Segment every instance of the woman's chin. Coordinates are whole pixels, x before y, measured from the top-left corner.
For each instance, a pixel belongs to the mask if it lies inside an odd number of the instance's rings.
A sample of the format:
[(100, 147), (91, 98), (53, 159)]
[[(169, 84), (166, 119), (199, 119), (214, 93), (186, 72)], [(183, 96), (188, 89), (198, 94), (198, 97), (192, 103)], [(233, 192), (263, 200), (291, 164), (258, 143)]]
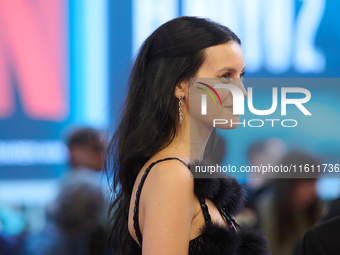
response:
[(236, 129), (241, 123), (243, 126), (243, 122), (240, 123), (240, 116), (238, 115), (231, 115), (233, 116), (223, 117), (225, 118), (215, 119), (214, 122), (214, 126), (219, 129), (225, 130), (232, 129)]

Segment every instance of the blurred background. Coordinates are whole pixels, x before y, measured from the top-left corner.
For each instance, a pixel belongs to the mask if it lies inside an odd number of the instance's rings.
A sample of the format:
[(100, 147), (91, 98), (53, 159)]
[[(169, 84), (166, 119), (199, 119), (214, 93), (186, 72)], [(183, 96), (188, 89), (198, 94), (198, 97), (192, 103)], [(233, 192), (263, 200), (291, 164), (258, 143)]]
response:
[[(59, 187), (67, 187), (75, 168), (92, 169), (100, 181), (104, 202), (106, 190), (100, 168), (88, 162), (76, 164), (74, 155), (90, 153), (99, 165), (103, 136), (115, 126), (116, 114), (125, 93), (125, 85), (133, 60), (142, 42), (159, 26), (169, 20), (182, 15), (199, 16), (211, 19), (229, 27), (240, 37), (245, 56), (246, 68), (245, 87), (249, 78), (319, 78), (309, 87), (305, 84), (299, 86), (311, 89), (312, 95), (318, 95), (309, 106), (310, 111), (316, 113), (318, 124), (303, 120), (298, 129), (266, 128), (259, 130), (239, 129), (220, 134), (225, 158), (222, 164), (251, 165), (280, 162), (293, 150), (307, 154), (323, 163), (340, 164), (340, 136), (337, 130), (340, 123), (340, 89), (338, 79), (340, 75), (340, 22), (339, 18), (340, 2), (334, 0), (108, 0), (0, 0), (0, 233), (9, 245), (6, 254), (19, 254), (17, 246), (21, 245), (21, 250), (35, 250), (26, 246), (30, 236), (44, 232), (50, 215), (56, 215), (58, 210), (49, 206), (58, 203), (61, 195)], [(311, 186), (319, 200), (326, 203), (340, 196), (339, 178), (320, 178)], [(259, 108), (271, 105), (271, 91), (269, 85), (259, 83), (254, 91)], [(251, 206), (257, 205), (257, 192), (267, 185), (266, 181), (238, 176), (242, 182), (254, 191), (249, 199)], [(98, 132), (98, 136), (87, 128), (85, 137), (90, 137), (90, 145), (80, 139), (74, 143), (93, 150), (76, 152), (70, 142), (72, 135), (86, 127)], [(98, 208), (106, 207), (97, 203)]]

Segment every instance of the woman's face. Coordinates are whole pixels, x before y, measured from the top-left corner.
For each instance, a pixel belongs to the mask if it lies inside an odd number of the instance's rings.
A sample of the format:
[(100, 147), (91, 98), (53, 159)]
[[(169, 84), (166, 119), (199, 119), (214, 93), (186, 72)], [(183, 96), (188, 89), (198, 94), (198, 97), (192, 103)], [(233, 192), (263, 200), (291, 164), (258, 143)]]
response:
[[(228, 123), (216, 125), (217, 128), (226, 129), (235, 128), (239, 125), (234, 123), (240, 120), (239, 115), (233, 115), (233, 96), (229, 89), (223, 88), (214, 88), (214, 84), (230, 84), (238, 87), (242, 92), (245, 98), (248, 95), (243, 85), (242, 80), (244, 73), (245, 65), (243, 53), (241, 46), (236, 41), (230, 41), (230, 42), (215, 46), (210, 47), (205, 50), (205, 60), (196, 75), (194, 79), (191, 80), (190, 93), (190, 118), (204, 125), (212, 126), (214, 122), (214, 119), (223, 119), (228, 121)], [(202, 101), (201, 96), (202, 94), (206, 94), (207, 102), (206, 101), (207, 108), (206, 115), (202, 115), (201, 110)], [(211, 87), (215, 89), (221, 100), (221, 102), (218, 97)], [(216, 104), (213, 99), (206, 91), (209, 91), (211, 95), (215, 98)], [(231, 121), (234, 124), (231, 126)]]

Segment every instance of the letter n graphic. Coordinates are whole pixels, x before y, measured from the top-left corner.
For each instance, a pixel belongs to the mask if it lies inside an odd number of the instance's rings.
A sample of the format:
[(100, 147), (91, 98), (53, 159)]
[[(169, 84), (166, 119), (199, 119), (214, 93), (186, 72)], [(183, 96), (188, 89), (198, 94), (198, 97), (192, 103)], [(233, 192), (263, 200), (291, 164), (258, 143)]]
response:
[(66, 1), (60, 0), (36, 0), (32, 1), (24, 0), (0, 0), (0, 118), (9, 118), (15, 111), (14, 90), (11, 86), (10, 74), (15, 75), (18, 85), (18, 93), (24, 111), (28, 117), (35, 119), (58, 121), (64, 120), (67, 116), (69, 111), (68, 88), (67, 76), (66, 72), (67, 68), (66, 41)]

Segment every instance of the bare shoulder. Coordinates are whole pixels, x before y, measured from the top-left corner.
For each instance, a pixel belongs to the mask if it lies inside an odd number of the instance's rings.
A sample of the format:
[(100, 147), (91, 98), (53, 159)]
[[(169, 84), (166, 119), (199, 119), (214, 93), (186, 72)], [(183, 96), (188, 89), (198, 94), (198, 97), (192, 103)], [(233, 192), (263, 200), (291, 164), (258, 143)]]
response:
[(153, 254), (153, 251), (160, 251), (167, 247), (171, 254), (187, 254), (189, 242), (191, 223), (195, 215), (197, 202), (194, 193), (194, 180), (191, 175), (190, 171), (187, 167), (177, 160), (167, 160), (154, 165), (145, 181), (141, 197), (140, 225), (143, 238), (143, 252)]
[[(171, 198), (172, 196), (176, 196), (176, 193), (180, 193), (184, 196), (194, 196), (193, 190), (194, 184), (194, 180), (192, 176), (190, 171), (184, 164), (177, 160), (166, 160), (158, 163), (153, 166), (146, 180), (144, 185), (145, 193), (148, 193), (148, 197), (159, 194), (168, 197), (166, 198)], [(157, 194), (152, 193), (157, 191)], [(151, 191), (151, 193), (148, 192)]]
[(193, 184), (193, 178), (189, 169), (183, 163), (179, 161), (174, 159), (175, 160), (166, 160), (158, 163), (154, 165), (150, 173), (153, 177), (154, 178), (162, 180), (163, 179), (164, 179), (168, 181), (178, 180), (176, 181), (192, 182)]

